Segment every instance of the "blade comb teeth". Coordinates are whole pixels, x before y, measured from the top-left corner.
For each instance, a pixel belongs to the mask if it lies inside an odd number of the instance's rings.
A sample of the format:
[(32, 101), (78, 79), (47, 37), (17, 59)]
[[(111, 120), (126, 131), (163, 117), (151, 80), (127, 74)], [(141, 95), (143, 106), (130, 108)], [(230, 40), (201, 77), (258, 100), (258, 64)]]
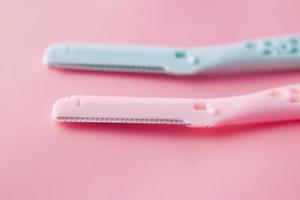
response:
[(166, 71), (163, 67), (157, 66), (136, 66), (116, 65), (103, 65), (83, 64), (52, 64), (51, 66), (59, 68), (73, 69), (82, 70), (99, 71), (103, 71), (130, 72), (138, 72), (157, 73), (165, 73)]
[(57, 117), (57, 121), (60, 122), (74, 122), (93, 123), (123, 123), (142, 124), (175, 124), (182, 125), (186, 124), (183, 120), (173, 119), (152, 119), (132, 118), (102, 118), (82, 117)]

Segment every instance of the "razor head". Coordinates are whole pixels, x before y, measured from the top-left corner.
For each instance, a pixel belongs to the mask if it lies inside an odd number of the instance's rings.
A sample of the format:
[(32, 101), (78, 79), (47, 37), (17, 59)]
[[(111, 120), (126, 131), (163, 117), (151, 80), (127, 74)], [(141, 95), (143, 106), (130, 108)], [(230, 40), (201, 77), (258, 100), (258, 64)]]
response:
[(195, 109), (194, 104), (194, 99), (159, 98), (133, 97), (120, 97), (98, 96), (73, 96), (62, 98), (56, 101), (53, 107), (52, 116), (55, 121), (60, 122), (92, 123), (113, 123), (118, 124), (122, 123), (131, 124), (155, 124), (178, 125), (201, 127), (207, 127), (210, 119), (211, 119), (207, 110), (203, 110)]
[(158, 114), (153, 110), (151, 109), (150, 98), (147, 102), (147, 98), (114, 97), (85, 96), (72, 96), (68, 97), (62, 98), (55, 102), (53, 109), (52, 116), (56, 122), (62, 122), (92, 123), (112, 123), (141, 124), (158, 124), (181, 125), (186, 125), (187, 123), (183, 120), (178, 117), (170, 115), (166, 112), (164, 115)]
[(181, 50), (165, 47), (136, 46), (128, 45), (99, 45), (87, 44), (65, 43), (51, 46), (45, 51), (43, 63), (56, 68), (80, 70), (99, 71), (127, 72), (142, 73), (171, 74), (183, 75), (186, 74), (193, 74), (197, 67), (197, 61), (190, 58), (185, 50)]

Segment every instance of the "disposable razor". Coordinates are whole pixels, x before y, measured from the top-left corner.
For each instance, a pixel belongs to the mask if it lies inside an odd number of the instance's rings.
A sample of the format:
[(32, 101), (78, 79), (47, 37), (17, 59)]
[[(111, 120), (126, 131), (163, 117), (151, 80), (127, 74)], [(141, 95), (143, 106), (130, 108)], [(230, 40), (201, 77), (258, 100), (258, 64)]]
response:
[(68, 43), (58, 44), (51, 46), (45, 51), (44, 58), (44, 63), (57, 68), (86, 70), (103, 71), (133, 72), (150, 73), (161, 73), (177, 75), (187, 75), (199, 73), (230, 72), (234, 71), (238, 72), (251, 71), (263, 71), (286, 70), (300, 69), (300, 36), (285, 35), (281, 36), (240, 42), (224, 45), (193, 48), (181, 48), (169, 47), (147, 46), (121, 45), (84, 44), (76, 43)]
[(297, 84), (263, 91), (240, 96), (209, 99), (194, 99), (172, 98), (119, 97), (95, 96), (73, 96), (60, 99), (53, 105), (53, 118), (58, 122), (74, 122), (97, 123), (119, 123), (142, 124), (158, 124), (185, 125), (191, 127), (213, 127), (226, 125), (271, 122), (275, 122), (300, 119), (300, 84)]

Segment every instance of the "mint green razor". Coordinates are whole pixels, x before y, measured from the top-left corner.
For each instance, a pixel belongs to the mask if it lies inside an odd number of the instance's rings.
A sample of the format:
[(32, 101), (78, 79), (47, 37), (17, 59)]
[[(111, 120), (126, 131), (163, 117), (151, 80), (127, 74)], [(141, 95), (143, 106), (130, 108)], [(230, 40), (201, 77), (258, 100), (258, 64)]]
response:
[(162, 73), (176, 75), (189, 75), (199, 73), (232, 72), (266, 71), (283, 70), (291, 70), (300, 69), (300, 35), (297, 36), (286, 35), (274, 37), (245, 41), (225, 45), (191, 48), (182, 48), (147, 46), (119, 45), (86, 44), (72, 43), (64, 43), (51, 46), (45, 51), (44, 58), (44, 63), (53, 67), (71, 69), (103, 71), (131, 72), (152, 73)]

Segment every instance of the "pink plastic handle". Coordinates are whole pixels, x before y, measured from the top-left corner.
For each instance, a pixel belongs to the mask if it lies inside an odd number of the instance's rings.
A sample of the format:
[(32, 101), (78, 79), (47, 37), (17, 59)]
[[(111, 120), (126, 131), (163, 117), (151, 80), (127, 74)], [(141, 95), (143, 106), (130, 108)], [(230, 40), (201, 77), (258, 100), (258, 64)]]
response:
[(300, 120), (300, 84), (298, 85), (293, 85), (272, 89), (259, 92), (242, 96), (233, 97), (217, 99), (212, 99), (206, 102), (208, 105), (216, 110), (215, 116), (211, 120), (209, 126), (216, 126), (232, 124), (258, 123), (267, 122), (283, 121), (292, 120)]

